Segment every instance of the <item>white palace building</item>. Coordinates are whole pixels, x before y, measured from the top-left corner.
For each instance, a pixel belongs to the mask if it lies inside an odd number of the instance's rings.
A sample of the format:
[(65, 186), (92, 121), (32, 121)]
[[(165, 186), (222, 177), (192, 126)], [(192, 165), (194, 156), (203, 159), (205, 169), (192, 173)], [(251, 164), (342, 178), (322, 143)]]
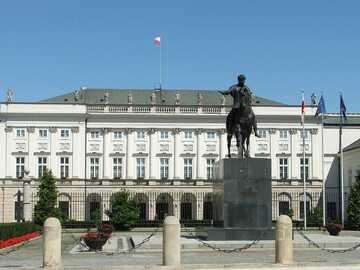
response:
[[(24, 178), (30, 178), (31, 210), (36, 204), (38, 180), (45, 168), (51, 169), (57, 181), (59, 207), (72, 220), (89, 220), (92, 212), (98, 209), (103, 213), (103, 220), (108, 218), (103, 212), (110, 207), (112, 194), (125, 188), (141, 205), (141, 220), (163, 219), (165, 214), (177, 216), (180, 220), (212, 220), (213, 163), (227, 157), (227, 147), (225, 125), (226, 117), (231, 108), (232, 97), (224, 97), (217, 91), (109, 89), (96, 89), (80, 88), (82, 90), (34, 103), (3, 102), (0, 107), (0, 222), (9, 222), (22, 219), (21, 207), (22, 203)], [(323, 184), (325, 180), (325, 204), (327, 217), (340, 218), (339, 114), (325, 114), (323, 126), (321, 116), (315, 117), (316, 105), (306, 107), (304, 134), (300, 122), (301, 106), (290, 106), (255, 96), (252, 106), (257, 118), (260, 138), (251, 135), (250, 154), (252, 158), (271, 158), (272, 196), (272, 216), (273, 220), (290, 209), (294, 209), (295, 219), (302, 219), (305, 199), (309, 209), (323, 206)], [(356, 175), (356, 170), (360, 165), (360, 114), (348, 114), (349, 124), (343, 126), (342, 144), (344, 151), (344, 188), (345, 206), (350, 186)], [(306, 197), (304, 191), (302, 175), (304, 168), (306, 176)], [(231, 150), (235, 158), (237, 150), (234, 145)], [(30, 171), (28, 176), (24, 175), (25, 167)], [(301, 137), (305, 135), (305, 146)], [(305, 161), (303, 157), (303, 148), (305, 148)]]

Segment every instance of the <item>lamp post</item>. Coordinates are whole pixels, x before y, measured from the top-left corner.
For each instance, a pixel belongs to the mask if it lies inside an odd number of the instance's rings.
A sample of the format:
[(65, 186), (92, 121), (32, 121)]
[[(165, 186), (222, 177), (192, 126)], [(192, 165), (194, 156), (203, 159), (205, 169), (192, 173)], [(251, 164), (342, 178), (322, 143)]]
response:
[(31, 209), (30, 200), (31, 196), (30, 195), (31, 191), (31, 187), (30, 186), (31, 180), (28, 175), (29, 175), (29, 171), (30, 172), (28, 168), (25, 168), (24, 172), (25, 174), (22, 181), (23, 181), (23, 221), (31, 221)]

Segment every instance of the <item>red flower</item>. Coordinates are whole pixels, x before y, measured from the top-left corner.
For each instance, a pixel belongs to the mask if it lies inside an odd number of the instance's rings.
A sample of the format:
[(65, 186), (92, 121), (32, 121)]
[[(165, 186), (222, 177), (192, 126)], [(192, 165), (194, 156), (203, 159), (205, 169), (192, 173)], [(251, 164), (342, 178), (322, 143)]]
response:
[(102, 233), (88, 233), (86, 234), (82, 236), (81, 235), (81, 239), (86, 240), (90, 239), (103, 238), (110, 238), (111, 236), (110, 234)]
[(22, 242), (32, 238), (40, 236), (41, 235), (37, 232), (33, 232), (35, 233), (31, 233), (17, 237), (15, 237), (5, 240), (0, 240), (0, 248), (3, 248), (11, 246)]

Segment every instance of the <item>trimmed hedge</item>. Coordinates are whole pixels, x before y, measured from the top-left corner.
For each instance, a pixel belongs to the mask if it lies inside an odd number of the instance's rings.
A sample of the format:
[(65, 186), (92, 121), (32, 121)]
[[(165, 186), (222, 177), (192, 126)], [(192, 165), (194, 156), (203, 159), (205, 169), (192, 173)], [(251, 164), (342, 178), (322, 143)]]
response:
[(16, 222), (12, 223), (1, 223), (0, 226), (0, 240), (6, 240), (14, 237), (18, 237), (27, 234), (37, 231), (36, 228), (35, 224), (32, 222)]

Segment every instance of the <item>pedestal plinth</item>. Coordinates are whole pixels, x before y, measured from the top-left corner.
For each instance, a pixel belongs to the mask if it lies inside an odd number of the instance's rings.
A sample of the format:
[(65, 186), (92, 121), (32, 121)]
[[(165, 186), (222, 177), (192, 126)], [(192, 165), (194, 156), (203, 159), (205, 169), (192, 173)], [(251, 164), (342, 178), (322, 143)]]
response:
[(219, 227), (212, 227), (207, 229), (207, 240), (255, 240), (265, 233), (264, 239), (275, 239), (274, 229), (272, 229), (272, 224), (271, 161), (270, 159), (250, 158), (237, 158), (235, 159), (223, 159), (215, 164), (215, 171), (213, 211), (214, 226), (220, 223)]

